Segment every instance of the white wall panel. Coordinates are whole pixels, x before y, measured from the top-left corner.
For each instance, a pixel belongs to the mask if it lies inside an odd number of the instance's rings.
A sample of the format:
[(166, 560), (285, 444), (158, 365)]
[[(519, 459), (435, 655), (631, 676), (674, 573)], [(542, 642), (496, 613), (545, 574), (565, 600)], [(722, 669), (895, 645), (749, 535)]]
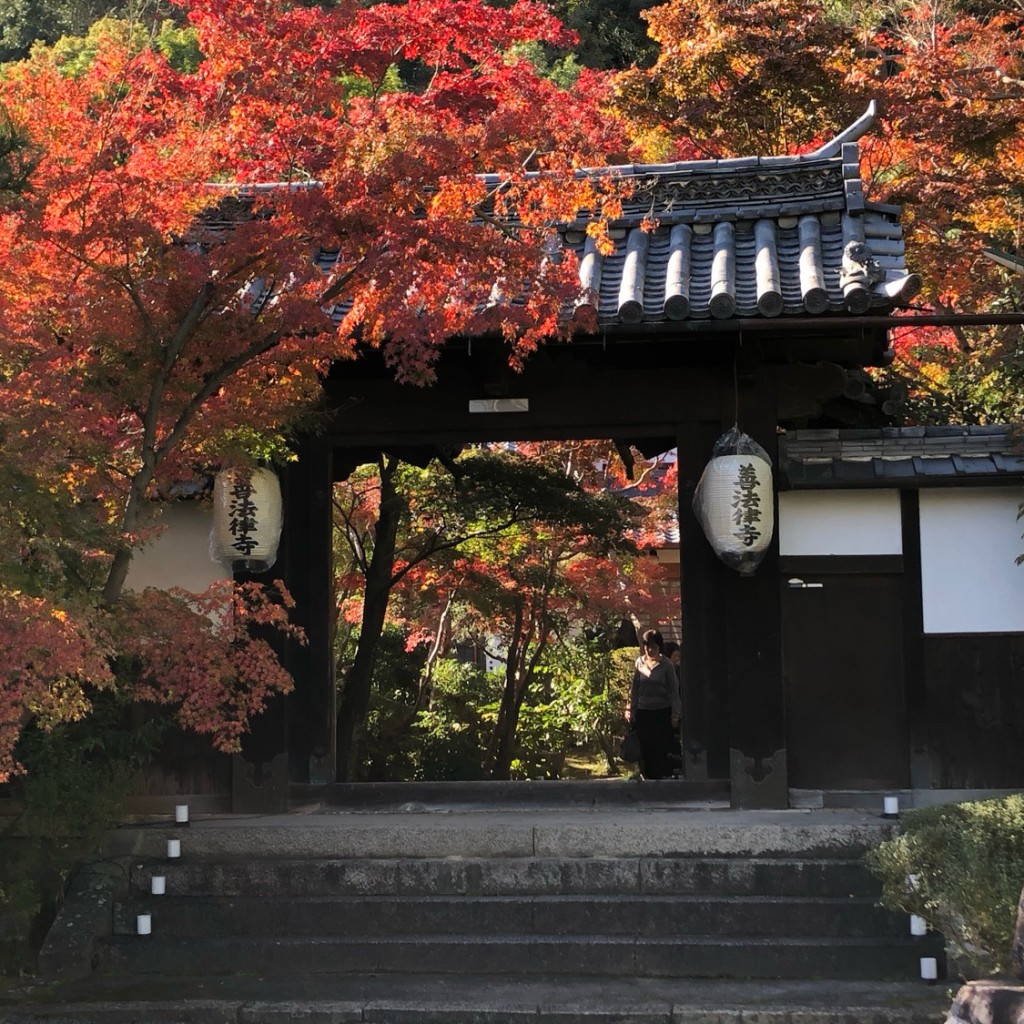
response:
[(163, 533), (152, 543), (136, 552), (127, 579), (127, 588), (138, 591), (150, 586), (160, 588), (180, 587), (195, 593), (203, 592), (212, 582), (230, 576), (223, 566), (213, 561), (210, 556), (210, 534), (213, 520), (212, 505), (208, 502), (179, 502), (166, 506), (161, 521), (165, 528)]
[(779, 530), (780, 554), (784, 556), (861, 555), (898, 555), (902, 553), (902, 534), (899, 493), (895, 490), (825, 490), (821, 491), (788, 491), (779, 493)]
[(1024, 566), (1015, 566), (1015, 557), (1024, 551), (1023, 524), (1016, 517), (1024, 489), (1018, 487), (927, 490), (920, 492), (923, 617), (925, 633), (1024, 632)]

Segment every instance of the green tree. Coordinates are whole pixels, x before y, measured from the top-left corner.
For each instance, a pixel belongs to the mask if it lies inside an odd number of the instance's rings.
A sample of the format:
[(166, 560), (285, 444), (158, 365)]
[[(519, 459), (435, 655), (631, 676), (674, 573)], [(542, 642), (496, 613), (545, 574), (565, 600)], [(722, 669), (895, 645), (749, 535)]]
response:
[(500, 681), (493, 672), (452, 656), (446, 656), (437, 660), (432, 678), (430, 705), (418, 712), (412, 733), (417, 747), (417, 778), (427, 780), (479, 780), (485, 777), (483, 762), (490, 729), (486, 709), (493, 705), (500, 690)]
[[(403, 621), (431, 646), (413, 713), (423, 710), (430, 702), (430, 673), (435, 662), (454, 640), (453, 607), (465, 609), (469, 594), (491, 593), (492, 610), (508, 611), (496, 597), (502, 589), (516, 587), (517, 571), (532, 579), (537, 600), (522, 620), (527, 634), (515, 634), (511, 673), (522, 670), (530, 658), (538, 665), (565, 595), (617, 584), (620, 569), (610, 564), (598, 567), (603, 554), (632, 547), (626, 534), (642, 514), (635, 505), (607, 493), (589, 494), (560, 466), (550, 466), (508, 450), (469, 451), (453, 460), (419, 469), (387, 455), (352, 476), (336, 495), (336, 522), (340, 544), (341, 637), (346, 624), (358, 622), (349, 662), (338, 667), (342, 685), (338, 724), (339, 774), (350, 779), (358, 759), (358, 738), (370, 706), (380, 637), (388, 619)], [(522, 690), (499, 717), (505, 774), (510, 762), (505, 755), (514, 735), (519, 708), (526, 694)], [(593, 571), (589, 579), (569, 577), (585, 563)], [(552, 538), (546, 556), (531, 546)], [(475, 623), (481, 624), (487, 615), (477, 606)], [(398, 609), (391, 603), (398, 592)]]
[(49, 61), (59, 68), (61, 73), (69, 77), (79, 77), (88, 70), (101, 50), (112, 45), (124, 47), (133, 54), (139, 54), (145, 49), (150, 49), (163, 55), (173, 69), (186, 73), (194, 73), (202, 59), (196, 30), (189, 26), (181, 26), (171, 19), (165, 19), (156, 27), (147, 27), (142, 22), (116, 16), (105, 16), (92, 23), (83, 35), (63, 35), (51, 45), (39, 40), (31, 48), (31, 59), (38, 61)]
[(491, 778), (509, 779), (517, 751), (516, 738), (521, 714), (530, 697), (551, 678), (550, 656), (556, 643), (567, 642), (574, 632), (605, 617), (609, 596), (621, 608), (619, 565), (608, 557), (616, 553), (636, 553), (628, 532), (637, 526), (642, 514), (633, 504), (606, 492), (590, 493), (549, 476), (554, 488), (541, 517), (537, 516), (527, 529), (476, 540), (467, 545), (466, 594), (479, 619), (478, 631), (504, 663), (503, 684), (484, 764)]
[(660, 0), (552, 0), (551, 7), (566, 25), (578, 33), (579, 39), (575, 54), (580, 63), (586, 67), (600, 69), (624, 69), (636, 64), (643, 66), (654, 60), (656, 53), (655, 43), (647, 36), (647, 27), (641, 13), (657, 4)]
[(86, 36), (90, 26), (100, 19), (112, 14), (138, 24), (158, 25), (162, 17), (167, 17), (169, 8), (160, 0), (43, 0), (0, 0), (0, 63), (26, 57), (35, 43), (54, 44), (63, 36)]

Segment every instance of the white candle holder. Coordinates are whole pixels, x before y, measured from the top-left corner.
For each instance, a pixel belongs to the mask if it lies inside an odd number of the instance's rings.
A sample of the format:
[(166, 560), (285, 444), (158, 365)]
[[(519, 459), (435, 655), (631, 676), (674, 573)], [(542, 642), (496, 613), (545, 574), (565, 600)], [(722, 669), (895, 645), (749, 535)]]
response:
[(927, 934), (928, 928), (927, 922), (921, 915), (912, 914), (910, 917), (910, 933), (914, 936), (923, 936)]
[(897, 796), (885, 796), (883, 802), (883, 816), (887, 818), (897, 818), (899, 815), (899, 801)]
[(175, 806), (175, 823), (181, 825), (189, 825), (189, 806), (186, 804), (180, 804)]
[(153, 875), (151, 878), (151, 884), (150, 891), (152, 895), (164, 895), (166, 892), (166, 880), (165, 876), (159, 875)]
[(147, 935), (151, 934), (151, 915), (147, 914), (139, 914), (137, 917), (137, 935)]
[(920, 960), (920, 971), (921, 979), (930, 983), (935, 982), (938, 976), (938, 970), (937, 959), (933, 957), (922, 957)]
[(168, 859), (176, 859), (181, 857), (181, 844), (180, 839), (167, 839), (166, 854)]

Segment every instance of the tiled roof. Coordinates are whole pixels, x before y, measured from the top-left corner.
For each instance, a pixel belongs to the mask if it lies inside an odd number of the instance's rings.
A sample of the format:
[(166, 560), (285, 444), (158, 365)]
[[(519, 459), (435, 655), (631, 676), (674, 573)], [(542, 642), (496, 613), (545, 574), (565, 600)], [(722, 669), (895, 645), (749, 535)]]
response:
[[(620, 217), (609, 228), (615, 251), (604, 255), (588, 232), (589, 214), (557, 226), (561, 244), (579, 258), (581, 294), (573, 314), (589, 310), (603, 327), (683, 321), (801, 315), (886, 313), (910, 301), (921, 288), (921, 279), (906, 268), (899, 207), (867, 202), (860, 176), (858, 139), (874, 125), (873, 103), (864, 116), (826, 145), (809, 154), (604, 167), (581, 170), (576, 175), (613, 177), (634, 186)], [(338, 260), (337, 252), (322, 250), (315, 260), (326, 271)], [(484, 175), (484, 181), (496, 190), (502, 186), (501, 175)], [(333, 315), (338, 322), (348, 307), (337, 306)]]
[[(564, 244), (579, 256), (583, 300), (604, 324), (802, 314), (887, 312), (909, 301), (921, 288), (920, 278), (906, 269), (899, 208), (866, 202), (860, 176), (858, 139), (874, 122), (874, 106), (856, 124), (823, 148), (806, 155), (627, 166), (608, 170), (635, 181), (636, 189), (613, 230), (615, 253), (602, 257), (580, 221), (561, 228)], [(659, 223), (655, 232), (643, 231), (639, 223), (646, 217)]]
[(889, 487), (981, 482), (1018, 483), (1024, 481), (1024, 444), (1007, 426), (942, 426), (843, 430), (833, 429), (788, 431), (779, 438), (780, 469), (785, 485), (793, 489), (882, 486)]

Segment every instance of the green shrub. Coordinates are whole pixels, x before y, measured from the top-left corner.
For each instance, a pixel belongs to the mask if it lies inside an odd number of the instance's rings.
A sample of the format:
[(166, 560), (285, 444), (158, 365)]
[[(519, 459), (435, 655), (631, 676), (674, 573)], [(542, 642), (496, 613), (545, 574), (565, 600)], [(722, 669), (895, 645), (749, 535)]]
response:
[(0, 974), (11, 975), (33, 972), (37, 950), (55, 916), (71, 873), (100, 850), (105, 832), (122, 818), (133, 775), (153, 754), (170, 718), (158, 713), (146, 720), (129, 721), (130, 707), (116, 692), (96, 695), (91, 713), (80, 721), (61, 724), (48, 731), (31, 726), (23, 732), (15, 753), (27, 771), (3, 787), (16, 813), (0, 822)]
[(922, 916), (945, 937), (948, 951), (966, 977), (982, 977), (1008, 969), (1018, 902), (1024, 882), (1024, 795), (1018, 794), (1007, 797), (914, 810), (903, 817), (901, 834), (868, 853), (868, 867), (883, 881), (883, 906)]
[(601, 642), (578, 640), (560, 647), (548, 670), (547, 700), (523, 706), (517, 739), (522, 778), (554, 778), (561, 774), (565, 755), (572, 751), (597, 745), (604, 757), (608, 775), (617, 775), (620, 769), (616, 756), (618, 740), (622, 734), (636, 652), (626, 649), (609, 651)]
[[(369, 712), (362, 738), (360, 776), (361, 781), (436, 780), (462, 781), (485, 779), (484, 765), (505, 681), (503, 667), (490, 672), (455, 658), (440, 658), (433, 666), (426, 707), (417, 708), (425, 652), (421, 646), (407, 651), (404, 633), (390, 627), (382, 633)], [(608, 651), (601, 643), (581, 639), (551, 648), (547, 663), (538, 667), (519, 715), (511, 774), (515, 779), (552, 779), (561, 777), (566, 756), (578, 750), (600, 748), (605, 758), (608, 774), (618, 774), (615, 749), (622, 730), (636, 650)]]
[(483, 763), (489, 728), (481, 709), (492, 704), (500, 687), (500, 676), (455, 659), (440, 659), (434, 667), (431, 706), (418, 715), (415, 730), (418, 746), (418, 768), (415, 778), (421, 780), (471, 781), (485, 778)]
[(422, 646), (407, 650), (405, 632), (389, 625), (382, 632), (378, 646), (369, 706), (360, 743), (359, 781), (376, 782), (402, 781), (413, 777), (418, 741), (409, 727), (415, 718), (418, 686), (425, 658), (425, 650)]

